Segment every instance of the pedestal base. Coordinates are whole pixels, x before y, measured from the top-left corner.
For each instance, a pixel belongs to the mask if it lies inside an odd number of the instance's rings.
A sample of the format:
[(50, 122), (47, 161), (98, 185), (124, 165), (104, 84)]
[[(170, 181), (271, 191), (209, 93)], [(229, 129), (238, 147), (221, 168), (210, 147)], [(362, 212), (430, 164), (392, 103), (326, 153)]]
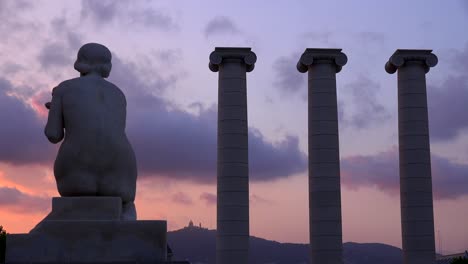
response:
[(166, 260), (166, 221), (43, 221), (39, 232), (28, 234), (18, 234), (8, 235), (6, 249), (6, 263), (25, 262), (81, 262), (85, 263), (104, 262), (154, 262)]
[[(6, 247), (6, 263), (150, 263), (172, 263), (166, 262), (167, 246), (166, 238), (167, 234), (167, 221), (119, 221), (122, 203), (118, 200), (98, 197), (75, 197), (73, 198), (54, 198), (52, 212), (28, 234), (11, 234), (7, 236)], [(85, 206), (90, 204), (91, 208), (87, 211)]]

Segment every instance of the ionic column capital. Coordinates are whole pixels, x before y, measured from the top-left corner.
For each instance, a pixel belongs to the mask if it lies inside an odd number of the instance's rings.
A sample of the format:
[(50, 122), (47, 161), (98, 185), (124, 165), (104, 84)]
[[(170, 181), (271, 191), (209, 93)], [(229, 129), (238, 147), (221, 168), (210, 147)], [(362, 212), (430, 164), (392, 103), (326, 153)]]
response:
[(224, 47), (216, 47), (214, 51), (210, 54), (209, 59), (210, 60), (209, 65), (209, 69), (214, 72), (216, 72), (219, 70), (219, 66), (224, 60), (229, 59), (239, 59), (246, 64), (246, 68), (247, 72), (251, 72), (254, 68), (257, 57), (255, 53), (251, 51), (251, 48)]
[(438, 62), (438, 59), (436, 55), (432, 53), (432, 50), (423, 50), (401, 49), (397, 49), (394, 53), (389, 59), (389, 61), (385, 65), (385, 70), (390, 74), (394, 73), (408, 61), (412, 61), (423, 62), (425, 69), (426, 74), (430, 68), (436, 66)]
[(336, 73), (340, 72), (342, 68), (347, 62), (347, 57), (341, 50), (343, 49), (331, 49), (311, 48), (307, 48), (299, 60), (297, 64), (297, 70), (302, 73), (304, 73), (308, 71), (309, 66), (319, 62), (332, 63), (336, 65)]

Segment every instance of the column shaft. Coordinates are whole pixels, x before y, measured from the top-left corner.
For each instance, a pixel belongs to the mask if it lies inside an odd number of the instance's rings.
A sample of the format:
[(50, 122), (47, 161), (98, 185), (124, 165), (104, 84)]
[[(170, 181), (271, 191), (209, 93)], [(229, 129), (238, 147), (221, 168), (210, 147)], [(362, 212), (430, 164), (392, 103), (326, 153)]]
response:
[(437, 64), (438, 60), (431, 50), (414, 50), (398, 49), (390, 58), (384, 67), (390, 75), (398, 71), (398, 114), (400, 185), (401, 218), (403, 258), (405, 264), (435, 264), (435, 251), (433, 201), (430, 152), (426, 84), (425, 76), (429, 69)]
[(347, 56), (338, 49), (306, 49), (297, 65), (297, 69), (301, 72), (308, 72), (308, 122), (309, 178), (309, 217), (310, 239), (310, 258), (312, 264), (342, 264), (342, 232), (340, 178), (338, 119), (336, 83), (336, 73), (340, 71), (347, 61)]
[(249, 235), (249, 194), (248, 171), (248, 135), (247, 112), (246, 81), (246, 73), (245, 64), (239, 59), (226, 60), (219, 66), (218, 115), (218, 174), (217, 195), (218, 199), (217, 208), (217, 263), (222, 264), (247, 263), (248, 257)]
[(209, 68), (215, 72), (219, 71), (218, 92), (218, 111), (217, 188), (217, 219), (216, 264), (247, 264), (249, 252), (249, 178), (248, 155), (248, 133), (247, 110), (246, 77), (246, 72), (253, 71), (256, 55), (248, 48), (217, 48), (211, 53)]
[(309, 158), (309, 207), (311, 263), (333, 263), (342, 264), (342, 237), (341, 214), (340, 179), (338, 123), (335, 70), (335, 66), (329, 63), (318, 63), (309, 67), (308, 100)]
[(404, 264), (434, 263), (435, 250), (433, 206), (429, 136), (425, 72), (422, 62), (406, 62), (398, 71), (398, 103), (399, 137), (400, 176), (401, 215), (403, 248), (404, 254)]

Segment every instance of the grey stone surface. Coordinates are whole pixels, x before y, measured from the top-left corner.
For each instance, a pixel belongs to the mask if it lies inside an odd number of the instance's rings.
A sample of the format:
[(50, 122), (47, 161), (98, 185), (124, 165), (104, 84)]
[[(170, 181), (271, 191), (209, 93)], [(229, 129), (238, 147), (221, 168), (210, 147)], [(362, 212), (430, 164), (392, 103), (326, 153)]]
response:
[(428, 121), (426, 85), (425, 74), (429, 72), (430, 67), (434, 67), (437, 63), (437, 57), (429, 50), (408, 50), (398, 49), (390, 58), (384, 67), (390, 75), (398, 71), (398, 111), (399, 133), (400, 190), (403, 256), (404, 264), (435, 263), (435, 250), (433, 204)]
[(54, 197), (52, 201), (52, 212), (32, 230), (27, 234), (12, 234), (7, 237), (6, 259), (7, 263), (37, 262), (48, 263), (73, 262), (79, 263), (116, 262), (145, 262), (158, 263), (166, 260), (167, 249), (166, 236), (167, 226), (166, 221), (122, 221), (122, 202), (120, 197)]
[(111, 69), (111, 52), (101, 44), (89, 43), (80, 48), (74, 67), (80, 73), (80, 77), (62, 82), (53, 89), (51, 102), (45, 105), (49, 108), (47, 124), (45, 128), (45, 133), (50, 142), (55, 143), (62, 141), (54, 166), (54, 173), (60, 195), (65, 197), (82, 196), (114, 196), (119, 197), (123, 200), (124, 219), (136, 219), (136, 212), (133, 202), (135, 198), (137, 172), (135, 155), (125, 133), (126, 115), (126, 100), (124, 95), (118, 87), (104, 79), (109, 76)]
[(249, 235), (249, 200), (248, 145), (247, 101), (246, 84), (246, 72), (253, 71), (257, 56), (248, 48), (215, 48), (210, 57), (209, 68), (215, 72), (219, 72), (218, 103), (218, 130), (217, 215), (216, 264), (248, 264)]
[(120, 197), (54, 197), (52, 200), (52, 211), (48, 220), (119, 220), (122, 212), (122, 208), (121, 206), (122, 202)]
[(166, 260), (166, 233), (167, 229), (165, 221), (140, 221), (100, 220), (96, 221), (88, 220), (72, 221), (68, 220), (43, 221), (40, 232), (25, 234), (12, 234), (8, 236), (6, 248), (6, 263), (31, 262), (53, 263), (62, 262), (92, 263), (101, 262), (109, 263), (114, 262), (156, 262)]
[(54, 197), (52, 200), (52, 211), (35, 227), (29, 232), (33, 233), (40, 232), (42, 225), (45, 221), (56, 220), (121, 220), (122, 212), (122, 201), (120, 197)]
[(308, 108), (309, 176), (309, 219), (310, 241), (310, 258), (312, 263), (342, 264), (342, 232), (339, 153), (338, 122), (338, 117), (336, 87), (336, 75), (347, 62), (347, 56), (339, 49), (306, 49), (297, 64), (298, 71), (303, 73), (308, 72)]

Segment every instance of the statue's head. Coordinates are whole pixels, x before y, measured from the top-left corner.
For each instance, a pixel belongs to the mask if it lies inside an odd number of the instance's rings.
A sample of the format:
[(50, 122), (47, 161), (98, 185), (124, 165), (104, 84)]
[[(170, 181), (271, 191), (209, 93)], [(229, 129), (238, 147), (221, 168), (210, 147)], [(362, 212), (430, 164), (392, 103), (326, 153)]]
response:
[(96, 73), (106, 79), (109, 75), (112, 67), (111, 60), (112, 56), (109, 49), (103, 45), (95, 43), (89, 43), (82, 46), (79, 50), (77, 55), (77, 59), (74, 65), (74, 68), (83, 75), (86, 75), (90, 73)]

